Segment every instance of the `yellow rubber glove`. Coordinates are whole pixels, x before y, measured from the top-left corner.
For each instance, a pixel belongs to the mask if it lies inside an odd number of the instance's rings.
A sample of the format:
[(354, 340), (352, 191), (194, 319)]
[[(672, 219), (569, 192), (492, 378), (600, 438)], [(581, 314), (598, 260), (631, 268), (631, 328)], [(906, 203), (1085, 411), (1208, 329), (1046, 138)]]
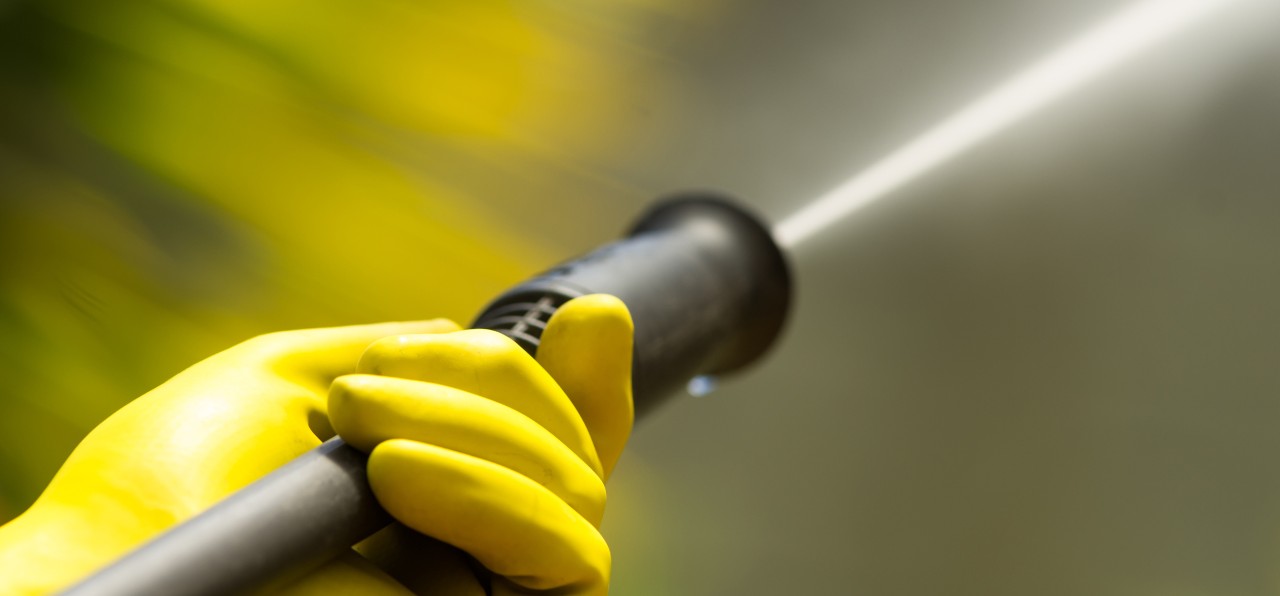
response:
[[(604, 504), (603, 480), (619, 455), (631, 427), (630, 377), (631, 321), (621, 301), (607, 296), (590, 296), (568, 302), (549, 322), (536, 363), (508, 339), (490, 331), (460, 331), (449, 321), (398, 323), (277, 333), (250, 340), (198, 364), (120, 410), (87, 436), (34, 505), (0, 531), (0, 593), (43, 593), (62, 588), (319, 444), (336, 430), (355, 447), (370, 451), (369, 480), (382, 505), (403, 524), (462, 548), (498, 575), (492, 587), (497, 594), (549, 589), (575, 594), (607, 594), (610, 553), (596, 530)], [(359, 549), (324, 566), (287, 590), (296, 593), (402, 593), (482, 594), (466, 562), (434, 540), (395, 526), (360, 545)]]

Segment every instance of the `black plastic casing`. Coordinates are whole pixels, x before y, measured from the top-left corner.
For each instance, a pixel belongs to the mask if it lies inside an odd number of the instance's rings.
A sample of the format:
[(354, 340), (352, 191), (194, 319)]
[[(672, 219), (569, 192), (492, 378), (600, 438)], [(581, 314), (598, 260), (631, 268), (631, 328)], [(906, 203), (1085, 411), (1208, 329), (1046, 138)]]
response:
[(697, 375), (731, 373), (752, 363), (767, 350), (781, 331), (790, 303), (791, 281), (788, 264), (768, 229), (753, 215), (728, 200), (709, 193), (690, 193), (662, 200), (641, 217), (624, 239), (548, 270), (499, 296), (485, 309), (472, 326), (497, 330), (510, 336), (531, 353), (535, 353), (541, 333), (553, 312), (573, 297), (596, 293), (615, 295), (627, 305), (635, 324), (633, 391), (637, 416), (643, 414)]

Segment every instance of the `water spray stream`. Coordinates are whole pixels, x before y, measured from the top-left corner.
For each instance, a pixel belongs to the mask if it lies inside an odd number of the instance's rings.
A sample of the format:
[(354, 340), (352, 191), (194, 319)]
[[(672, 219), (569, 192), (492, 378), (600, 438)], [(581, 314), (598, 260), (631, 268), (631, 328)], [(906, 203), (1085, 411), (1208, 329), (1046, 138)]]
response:
[(872, 202), (890, 193), (1083, 86), (1119, 65), (1220, 10), (1243, 0), (1145, 0), (1129, 6), (958, 111), (953, 115), (775, 225), (774, 233), (781, 246), (792, 249)]

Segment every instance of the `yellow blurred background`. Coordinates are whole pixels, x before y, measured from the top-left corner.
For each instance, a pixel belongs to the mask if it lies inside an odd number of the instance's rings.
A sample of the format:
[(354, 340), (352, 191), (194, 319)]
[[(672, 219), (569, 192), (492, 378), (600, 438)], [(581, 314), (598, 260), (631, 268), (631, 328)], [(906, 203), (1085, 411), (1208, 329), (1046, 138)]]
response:
[(598, 4), (583, 2), (342, 1), (52, 0), (0, 3), (0, 375), (0, 522), (17, 514), (33, 500), (80, 438), (115, 409), (187, 366), (234, 343), (271, 330), (444, 316), (466, 323), (486, 301), (514, 282), (617, 233), (648, 190), (628, 187), (574, 156), (607, 155), (618, 140), (646, 137), (630, 98), (657, 94), (654, 56), (633, 41), (644, 28), (706, 17), (707, 5), (696, 11), (661, 0)]
[[(624, 226), (619, 207), (601, 209), (590, 196), (604, 193), (637, 201), (645, 193), (625, 187), (564, 156), (605, 152), (628, 131), (626, 96), (651, 82), (651, 58), (627, 41), (628, 30), (656, 21), (689, 18), (692, 12), (659, 3), (453, 2), (265, 2), (59, 0), (0, 4), (0, 321), (0, 371), (5, 387), (0, 403), (0, 520), (10, 518), (32, 501), (82, 435), (118, 407), (190, 364), (255, 334), (281, 329), (443, 316), (466, 322), (499, 290)], [(547, 225), (579, 230), (548, 234)]]
[[(606, 150), (618, 124), (612, 100), (643, 80), (643, 58), (617, 43), (604, 43), (585, 18), (556, 3), (352, 2), (57, 1), (9, 5), (3, 15), (4, 87), (0, 162), (3, 350), (0, 373), (7, 385), (0, 413), (0, 515), (9, 516), (28, 504), (78, 438), (120, 404), (204, 356), (257, 333), (277, 329), (379, 320), (448, 316), (465, 322), (496, 291), (564, 255), (562, 245), (500, 213), (503, 202), (481, 198), (486, 180), (467, 180), (471, 171), (486, 170), (485, 177), (528, 177), (534, 168), (555, 169), (562, 151)], [(539, 196), (505, 198), (520, 210), (539, 209)], [(610, 9), (642, 16), (651, 9), (637, 5)]]

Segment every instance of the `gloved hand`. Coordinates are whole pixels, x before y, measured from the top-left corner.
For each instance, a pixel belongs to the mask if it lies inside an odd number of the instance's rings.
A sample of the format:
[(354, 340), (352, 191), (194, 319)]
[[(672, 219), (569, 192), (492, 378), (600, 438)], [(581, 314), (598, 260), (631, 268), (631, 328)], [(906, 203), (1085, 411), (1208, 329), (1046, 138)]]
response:
[[(549, 321), (536, 362), (511, 341), (491, 331), (466, 330), (444, 320), (284, 332), (258, 337), (203, 361), (121, 409), (84, 438), (34, 506), (0, 530), (0, 593), (43, 593), (62, 588), (312, 448), (338, 431), (351, 445), (370, 452), (370, 484), (382, 505), (403, 524), (465, 550), (498, 576), (491, 587), (496, 594), (556, 589), (575, 594), (607, 594), (610, 553), (596, 530), (604, 504), (603, 484), (630, 432), (631, 321), (621, 301), (607, 296), (590, 296), (570, 301)], [(289, 588), (296, 593), (405, 593), (405, 588), (448, 594), (483, 593), (464, 559), (417, 533), (393, 528), (365, 541), (359, 549), (326, 565)]]

